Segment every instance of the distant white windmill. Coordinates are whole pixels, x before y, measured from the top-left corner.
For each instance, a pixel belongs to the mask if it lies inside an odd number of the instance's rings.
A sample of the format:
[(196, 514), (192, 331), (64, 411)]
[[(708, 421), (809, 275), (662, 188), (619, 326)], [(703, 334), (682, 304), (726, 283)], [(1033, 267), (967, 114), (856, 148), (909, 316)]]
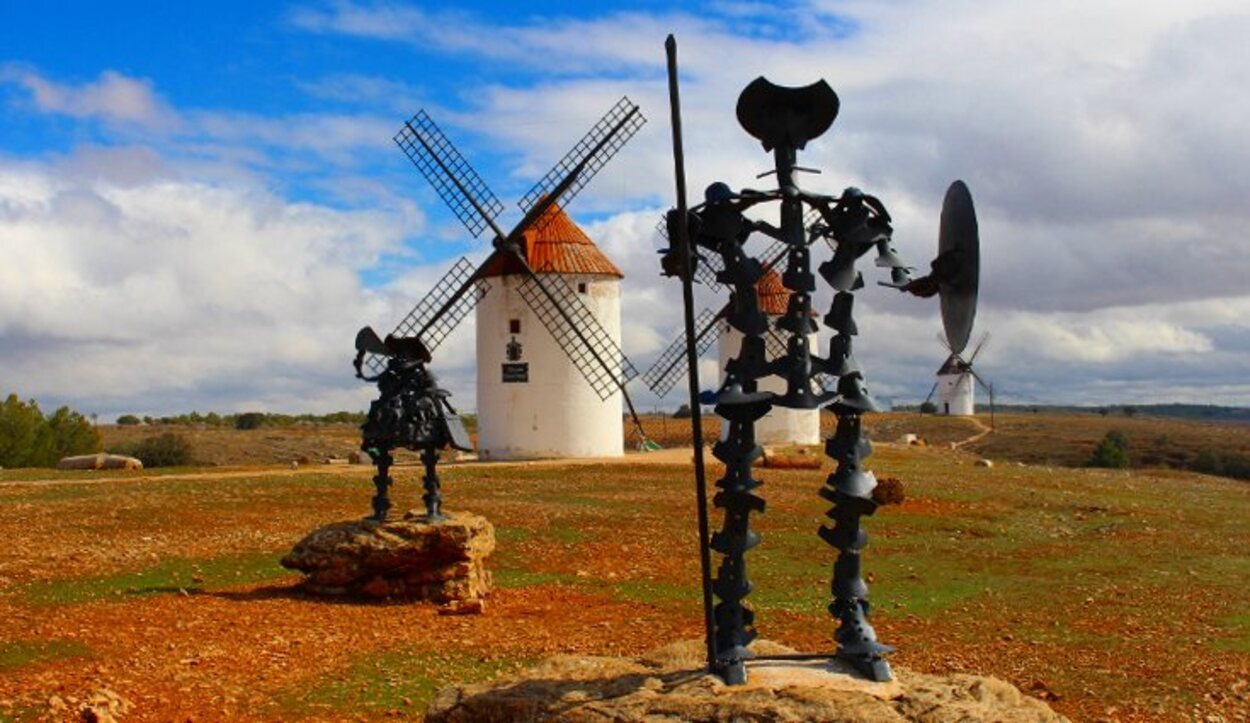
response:
[(993, 411), (993, 386), (985, 381), (973, 370), (973, 362), (990, 338), (989, 332), (983, 334), (972, 353), (966, 360), (958, 353), (954, 352), (946, 338), (939, 333), (938, 340), (948, 352), (948, 357), (936, 373), (936, 379), (925, 399), (925, 405), (931, 400), (936, 392), (938, 395), (937, 412), (944, 415), (955, 416), (972, 416), (975, 412), (975, 401), (974, 394), (976, 385), (980, 384), (989, 394), (992, 415)]

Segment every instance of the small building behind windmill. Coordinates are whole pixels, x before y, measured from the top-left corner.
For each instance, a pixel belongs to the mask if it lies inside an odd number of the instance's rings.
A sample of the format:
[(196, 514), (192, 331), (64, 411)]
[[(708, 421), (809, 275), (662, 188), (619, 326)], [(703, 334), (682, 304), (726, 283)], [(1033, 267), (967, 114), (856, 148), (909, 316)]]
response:
[(974, 396), (975, 381), (970, 366), (958, 354), (951, 354), (936, 373), (938, 404), (938, 413), (953, 416), (970, 416), (975, 413)]
[[(582, 373), (585, 367), (600, 375), (596, 360), (587, 351), (572, 359), (521, 293), (527, 278), (519, 262), (503, 254), (483, 268), (481, 275), (490, 288), (476, 307), (478, 457), (489, 460), (623, 456), (622, 397), (618, 389), (603, 399)], [(621, 336), (620, 284), (623, 274), (559, 206), (553, 206), (546, 217), (523, 234), (523, 250), (528, 263), (547, 286), (566, 285), (583, 303), (618, 350)], [(605, 360), (619, 366), (620, 358)]]
[[(796, 409), (775, 406), (755, 424), (756, 443), (763, 445), (811, 445), (820, 443), (820, 409)], [(786, 313), (792, 292), (784, 286), (778, 272), (769, 268), (755, 285), (761, 311), (765, 314), (771, 328)], [(721, 321), (718, 342), (718, 362), (723, 384), (726, 364), (740, 353), (743, 335), (726, 322)], [(771, 375), (758, 380), (758, 390), (782, 394), (786, 393), (786, 381), (779, 376)], [(814, 356), (818, 351), (817, 334), (808, 334), (808, 346)], [(729, 423), (722, 419), (722, 434)], [(769, 352), (766, 360), (771, 361), (776, 357)]]

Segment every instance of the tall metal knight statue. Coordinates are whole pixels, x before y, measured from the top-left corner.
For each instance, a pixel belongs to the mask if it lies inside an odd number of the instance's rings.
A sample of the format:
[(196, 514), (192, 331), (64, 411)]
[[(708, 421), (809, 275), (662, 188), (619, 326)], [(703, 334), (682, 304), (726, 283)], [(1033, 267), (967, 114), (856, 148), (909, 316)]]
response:
[[(837, 621), (833, 656), (846, 661), (871, 680), (890, 680), (891, 670), (884, 656), (893, 649), (878, 641), (869, 619), (868, 587), (861, 573), (861, 556), (869, 540), (860, 522), (879, 507), (872, 494), (877, 481), (863, 463), (873, 450), (861, 427), (862, 415), (878, 410), (852, 347), (858, 331), (853, 313), (856, 292), (866, 286), (856, 260), (875, 250), (875, 266), (889, 274), (881, 284), (922, 297), (940, 295), (944, 326), (956, 353), (966, 346), (974, 315), (979, 269), (978, 232), (970, 194), (960, 180), (949, 187), (942, 212), (938, 254), (930, 274), (916, 279), (893, 247), (891, 217), (880, 200), (851, 186), (835, 196), (808, 191), (799, 184), (799, 173), (816, 171), (798, 165), (798, 152), (830, 128), (839, 111), (839, 98), (825, 80), (800, 88), (781, 87), (759, 77), (741, 92), (736, 107), (739, 124), (772, 155), (774, 169), (758, 177), (776, 176), (776, 188), (735, 190), (720, 181), (708, 187), (703, 202), (687, 210), (674, 42), (670, 35), (668, 46), (678, 204), (665, 219), (670, 243), (661, 262), (666, 274), (680, 277), (684, 288), (692, 409), (702, 401), (728, 422), (728, 433), (712, 446), (712, 454), (726, 466), (712, 504), (725, 512), (721, 529), (708, 536), (701, 448), (695, 451), (709, 667), (730, 685), (747, 681), (746, 660), (756, 657), (747, 647), (757, 634), (754, 613), (744, 602), (752, 590), (745, 554), (763, 541), (750, 527), (751, 513), (763, 513), (766, 505), (751, 467), (763, 453), (755, 438), (755, 423), (774, 406), (801, 409), (824, 407), (838, 417), (836, 431), (825, 442), (825, 453), (837, 463), (818, 494), (833, 505), (817, 535), (835, 549), (828, 611)], [(700, 278), (699, 265), (715, 269), (715, 283), (731, 289), (723, 319), (743, 335), (738, 355), (728, 362), (720, 389), (697, 396), (696, 340), (689, 285)], [(768, 267), (783, 267), (782, 283), (791, 293), (787, 311), (772, 327), (760, 309), (754, 286)], [(833, 332), (827, 357), (812, 354), (806, 339), (818, 329), (813, 307), (818, 275), (832, 290), (832, 303), (821, 320)], [(767, 204), (779, 205), (779, 225), (747, 217), (746, 211)], [(757, 234), (773, 241), (763, 261), (748, 254), (747, 245)], [(772, 374), (786, 381), (784, 394), (761, 391), (757, 381)], [(768, 353), (766, 338), (778, 334), (785, 338), (784, 352)], [(827, 246), (832, 255), (813, 271), (812, 251)], [(710, 580), (710, 550), (721, 556), (714, 582)]]

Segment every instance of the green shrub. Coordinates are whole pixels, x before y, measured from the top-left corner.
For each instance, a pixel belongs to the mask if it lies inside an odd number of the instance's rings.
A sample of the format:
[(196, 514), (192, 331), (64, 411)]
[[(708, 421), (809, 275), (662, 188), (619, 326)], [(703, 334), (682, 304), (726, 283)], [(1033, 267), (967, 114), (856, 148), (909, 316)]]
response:
[(1128, 468), (1130, 463), (1128, 438), (1119, 430), (1110, 430), (1095, 448), (1086, 466), (1091, 467), (1121, 469)]
[(688, 404), (681, 404), (672, 416), (672, 418), (679, 419), (687, 419), (692, 417), (693, 415), (691, 408)]
[(53, 467), (62, 457), (98, 452), (101, 448), (101, 440), (93, 425), (81, 414), (63, 406), (46, 418), (34, 400), (24, 402), (11, 393), (0, 406), (0, 467)]
[(920, 405), (919, 409), (920, 413), (925, 414), (934, 414), (937, 412), (937, 408), (936, 404), (930, 401), (926, 401)]
[(1202, 473), (1245, 480), (1250, 479), (1250, 457), (1241, 454), (1220, 452), (1212, 450), (1203, 450), (1189, 463), (1189, 469)]
[(125, 454), (138, 458), (146, 468), (181, 466), (193, 465), (194, 460), (193, 445), (184, 437), (170, 431), (162, 434), (144, 439), (132, 447), (120, 451)]
[(116, 424), (126, 426), (140, 425), (141, 421), (138, 416), (131, 414), (126, 414), (117, 418)]
[(248, 430), (260, 428), (265, 422), (265, 414), (258, 412), (247, 412), (236, 415), (234, 424), (235, 428), (241, 430)]

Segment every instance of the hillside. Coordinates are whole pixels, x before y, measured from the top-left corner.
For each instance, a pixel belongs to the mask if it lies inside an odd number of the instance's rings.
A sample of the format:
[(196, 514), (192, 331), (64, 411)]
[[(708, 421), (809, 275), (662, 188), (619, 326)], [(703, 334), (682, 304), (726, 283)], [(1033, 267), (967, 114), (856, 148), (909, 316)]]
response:
[[(1133, 416), (1004, 412), (995, 416), (996, 431), (967, 448), (991, 459), (1055, 466), (1084, 467), (1098, 441), (1110, 430), (1118, 430), (1128, 437), (1132, 467), (1191, 468), (1203, 453), (1250, 458), (1250, 427), (1235, 423), (1200, 421), (1138, 415)], [(238, 430), (220, 427), (176, 425), (137, 426), (100, 425), (106, 449), (123, 448), (145, 437), (170, 431), (187, 437), (193, 444), (197, 463), (209, 466), (233, 466), (285, 464), (298, 460), (319, 463), (330, 457), (343, 458), (359, 447), (359, 430), (353, 424), (299, 424), (291, 426)], [(907, 433), (915, 433), (931, 445), (944, 446), (969, 438), (991, 422), (987, 414), (970, 419), (901, 412), (890, 412), (865, 416), (866, 432), (876, 441), (892, 442)], [(642, 420), (649, 438), (666, 447), (687, 446), (691, 439), (689, 421), (661, 415), (645, 415)], [(704, 419), (704, 436), (709, 444), (718, 436), (719, 420), (710, 416)], [(836, 420), (828, 413), (821, 415), (824, 434), (831, 433)], [(632, 449), (632, 425), (625, 423), (622, 431)], [(410, 453), (400, 452), (400, 461), (412, 461)]]

